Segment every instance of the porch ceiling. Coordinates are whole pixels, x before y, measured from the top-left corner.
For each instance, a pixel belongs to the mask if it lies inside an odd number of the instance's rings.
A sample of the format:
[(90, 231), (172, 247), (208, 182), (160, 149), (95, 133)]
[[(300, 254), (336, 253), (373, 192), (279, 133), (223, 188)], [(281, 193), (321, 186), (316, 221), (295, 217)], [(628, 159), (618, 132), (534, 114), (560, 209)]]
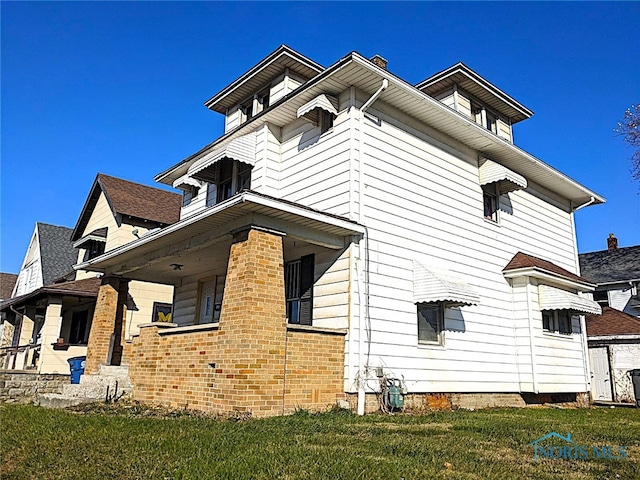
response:
[(94, 259), (74, 266), (77, 269), (91, 270), (138, 280), (174, 284), (182, 277), (210, 270), (216, 263), (226, 262), (233, 233), (247, 226), (251, 226), (276, 232), (285, 236), (285, 241), (296, 240), (331, 249), (345, 248), (345, 237), (362, 235), (365, 229), (358, 224), (342, 217), (333, 216), (299, 205), (252, 192), (245, 191), (223, 202), (165, 228), (146, 235), (137, 240), (112, 250)]

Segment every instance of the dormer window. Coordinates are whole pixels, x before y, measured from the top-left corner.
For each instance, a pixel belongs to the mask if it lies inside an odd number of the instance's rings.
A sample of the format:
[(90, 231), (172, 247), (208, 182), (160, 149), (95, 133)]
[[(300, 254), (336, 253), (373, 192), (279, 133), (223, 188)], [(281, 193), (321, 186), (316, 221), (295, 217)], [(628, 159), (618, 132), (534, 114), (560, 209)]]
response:
[(253, 117), (254, 112), (253, 107), (253, 100), (251, 100), (241, 105), (241, 110), (243, 118), (243, 122), (245, 122), (249, 120)]
[(269, 107), (270, 97), (270, 91), (268, 88), (267, 90), (259, 94), (258, 95), (257, 100), (259, 111), (260, 112), (264, 111), (265, 110)]
[(73, 244), (74, 248), (82, 249), (84, 250), (83, 261), (88, 261), (104, 253), (105, 251), (107, 232), (108, 231), (107, 226), (93, 231), (78, 240)]

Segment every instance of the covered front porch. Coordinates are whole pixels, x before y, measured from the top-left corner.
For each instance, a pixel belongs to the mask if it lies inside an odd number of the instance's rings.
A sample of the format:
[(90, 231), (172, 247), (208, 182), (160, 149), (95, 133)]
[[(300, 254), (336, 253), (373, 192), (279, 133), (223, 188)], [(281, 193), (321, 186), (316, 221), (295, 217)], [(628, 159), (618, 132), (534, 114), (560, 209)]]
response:
[(134, 398), (142, 401), (219, 412), (242, 410), (260, 416), (287, 413), (298, 407), (325, 408), (344, 396), (345, 337), (349, 323), (353, 279), (352, 257), (363, 232), (362, 226), (343, 218), (330, 215), (298, 205), (246, 191), (164, 229), (79, 266), (84, 269), (100, 269), (104, 274), (89, 345), (87, 365), (88, 373), (110, 360), (105, 344), (106, 338), (123, 338), (117, 318), (121, 318), (128, 279), (172, 284), (175, 288), (171, 322), (156, 322), (141, 326), (140, 334), (123, 347), (122, 363), (129, 365), (134, 388)]
[(8, 345), (3, 345), (0, 349), (0, 369), (9, 370), (23, 370), (46, 374), (69, 374), (68, 358), (86, 355), (92, 316), (100, 281), (96, 278), (82, 280), (49, 285), (22, 296), (7, 300), (0, 304), (0, 308), (5, 315), (5, 329), (12, 331)]

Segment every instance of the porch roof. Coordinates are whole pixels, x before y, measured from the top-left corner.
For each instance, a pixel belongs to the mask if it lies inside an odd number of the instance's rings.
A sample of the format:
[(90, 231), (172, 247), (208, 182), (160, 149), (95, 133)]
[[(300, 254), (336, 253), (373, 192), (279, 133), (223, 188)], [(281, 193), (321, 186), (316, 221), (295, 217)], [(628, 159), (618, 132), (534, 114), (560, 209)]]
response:
[[(344, 217), (329, 214), (295, 203), (246, 190), (225, 201), (197, 213), (163, 229), (150, 232), (139, 239), (111, 250), (91, 260), (74, 266), (75, 269), (99, 271), (114, 275), (120, 275), (139, 278), (133, 272), (148, 268), (154, 265), (161, 265), (166, 271), (163, 275), (171, 275), (171, 262), (178, 265), (183, 256), (231, 238), (232, 234), (248, 226), (262, 229), (324, 247), (334, 249), (345, 248), (344, 237), (364, 234), (364, 227)], [(155, 281), (160, 281), (163, 271), (158, 267), (154, 270)], [(170, 282), (167, 276), (166, 282)]]
[(97, 297), (101, 282), (100, 278), (88, 278), (80, 280), (48, 285), (40, 288), (24, 295), (8, 299), (0, 303), (0, 311), (4, 311), (12, 307), (16, 308), (28, 304), (48, 295), (74, 297), (94, 298)]

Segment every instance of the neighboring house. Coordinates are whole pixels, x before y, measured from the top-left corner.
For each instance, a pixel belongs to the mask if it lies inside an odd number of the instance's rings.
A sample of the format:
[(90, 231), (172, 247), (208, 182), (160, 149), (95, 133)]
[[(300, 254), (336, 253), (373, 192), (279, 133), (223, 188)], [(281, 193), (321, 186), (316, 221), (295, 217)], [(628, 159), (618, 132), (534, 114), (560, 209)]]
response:
[(601, 315), (587, 315), (586, 319), (592, 378), (592, 397), (594, 401), (609, 401), (631, 403), (635, 403), (634, 391), (630, 371), (634, 369), (640, 369), (640, 319), (610, 307), (604, 306)]
[(71, 229), (66, 227), (58, 226), (37, 222), (13, 292), (12, 297), (24, 295), (51, 283), (55, 280), (74, 271), (72, 267), (77, 259), (77, 252), (70, 241)]
[(603, 306), (608, 306), (640, 318), (640, 245), (619, 248), (617, 238), (611, 233), (607, 240), (608, 250), (579, 254), (580, 267), (583, 276), (598, 285), (593, 293), (593, 299)]
[[(48, 243), (51, 236), (44, 236), (45, 229), (39, 224), (27, 254), (24, 266), (34, 273), (24, 277), (42, 279), (35, 289), (24, 292), (15, 287), (21, 294), (1, 303), (0, 308), (7, 316), (8, 321), (16, 326), (11, 345), (1, 367), (7, 369), (35, 369), (40, 373), (69, 373), (68, 358), (87, 355), (87, 344), (90, 338), (96, 301), (101, 282), (94, 272), (74, 271), (73, 265), (119, 247), (154, 229), (158, 229), (178, 220), (181, 201), (181, 195), (98, 173), (75, 227), (57, 231), (72, 250), (71, 254)], [(171, 285), (131, 282), (120, 320), (127, 335), (121, 339), (106, 338), (105, 342), (114, 362), (118, 362), (127, 341), (137, 330), (139, 324), (151, 322), (160, 318), (160, 313), (170, 318), (173, 289)], [(39, 276), (33, 265), (41, 265), (43, 274)], [(45, 268), (49, 264), (59, 266), (56, 270)]]
[(533, 112), (460, 62), (414, 86), (389, 72), (381, 56), (370, 60), (353, 51), (327, 68), (283, 45), (207, 101), (205, 106), (225, 116), (225, 134), (156, 177), (157, 181), (184, 190), (181, 221), (76, 266), (104, 274), (89, 346), (87, 369), (90, 374), (110, 360), (102, 338), (123, 336), (117, 313), (124, 307), (127, 281), (171, 282), (175, 287), (172, 323), (142, 325), (127, 358), (137, 400), (220, 412), (240, 410), (259, 415), (282, 414), (300, 408), (322, 408), (344, 399), (360, 413), (377, 408), (378, 393), (395, 379), (406, 389), (408, 404), (423, 406), (439, 398), (454, 406), (523, 405), (527, 402), (582, 400), (590, 389), (584, 313), (600, 313), (600, 306), (585, 296), (595, 286), (580, 276), (573, 213), (583, 206), (605, 202), (602, 197), (514, 145), (512, 127)]
[(618, 248), (618, 239), (611, 233), (607, 241), (608, 249), (579, 255), (581, 271), (584, 276), (597, 285), (592, 297), (603, 307), (603, 316), (587, 316), (587, 329), (592, 377), (592, 399), (598, 401), (635, 402), (630, 370), (640, 368), (640, 246)]
[[(4, 273), (0, 273), (0, 302), (9, 298), (11, 298), (18, 276), (17, 274)], [(0, 312), (0, 348), (10, 346), (13, 335), (13, 326), (7, 322), (5, 322), (6, 316), (4, 312)]]

